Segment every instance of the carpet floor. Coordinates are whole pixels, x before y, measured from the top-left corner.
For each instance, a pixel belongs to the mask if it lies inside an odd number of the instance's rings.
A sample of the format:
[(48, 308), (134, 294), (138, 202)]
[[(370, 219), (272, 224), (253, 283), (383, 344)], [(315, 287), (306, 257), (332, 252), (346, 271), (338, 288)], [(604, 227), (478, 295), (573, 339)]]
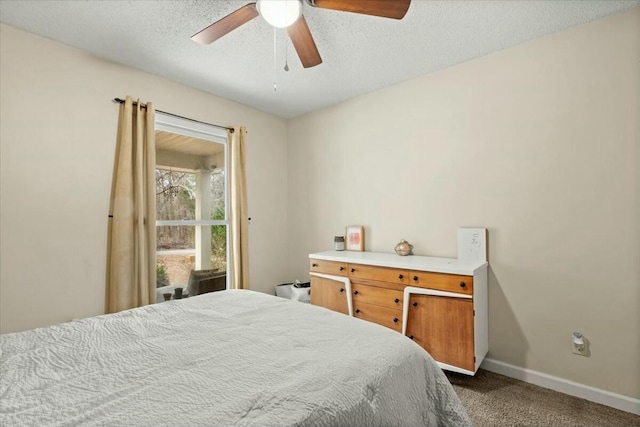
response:
[(640, 427), (640, 416), (534, 385), (481, 369), (473, 377), (461, 374), (445, 372), (465, 407), (473, 423), (478, 427), (490, 426), (494, 427), (509, 426), (555, 426), (632, 427)]

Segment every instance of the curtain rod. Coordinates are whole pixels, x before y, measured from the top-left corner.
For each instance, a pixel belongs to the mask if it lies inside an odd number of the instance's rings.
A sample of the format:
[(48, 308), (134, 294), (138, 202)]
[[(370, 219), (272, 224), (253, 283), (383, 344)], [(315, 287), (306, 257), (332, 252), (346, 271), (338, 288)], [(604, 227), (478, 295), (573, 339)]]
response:
[[(194, 122), (212, 126), (228, 130), (233, 134), (235, 129), (224, 126), (205, 122), (193, 119), (175, 114), (160, 110), (154, 110), (157, 112), (179, 118)], [(118, 98), (114, 98), (113, 101), (114, 102), (122, 104), (125, 103), (125, 100)], [(146, 108), (146, 104), (140, 103), (141, 108)], [(137, 100), (132, 102), (134, 105), (138, 104)]]

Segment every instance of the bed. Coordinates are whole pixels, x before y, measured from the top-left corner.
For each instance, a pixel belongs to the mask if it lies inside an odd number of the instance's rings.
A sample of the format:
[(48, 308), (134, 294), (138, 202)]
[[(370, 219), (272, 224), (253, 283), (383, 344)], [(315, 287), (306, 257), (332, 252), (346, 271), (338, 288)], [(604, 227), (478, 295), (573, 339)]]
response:
[(0, 426), (98, 426), (350, 426), (463, 426), (472, 424), (446, 377), (427, 353), (406, 337), (380, 326), (317, 307), (251, 291), (222, 291), (28, 331), (0, 336)]

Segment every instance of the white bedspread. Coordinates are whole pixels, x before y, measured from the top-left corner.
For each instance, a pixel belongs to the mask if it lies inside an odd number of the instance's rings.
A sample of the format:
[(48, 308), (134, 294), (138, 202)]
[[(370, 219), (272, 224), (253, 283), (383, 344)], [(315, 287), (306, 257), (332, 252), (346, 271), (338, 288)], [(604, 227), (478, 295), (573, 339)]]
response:
[(116, 426), (401, 426), (470, 426), (470, 421), (447, 379), (428, 354), (406, 337), (385, 328), (321, 308), (249, 291), (224, 291), (145, 307), (24, 332), (0, 336), (0, 426), (66, 426), (89, 425)]

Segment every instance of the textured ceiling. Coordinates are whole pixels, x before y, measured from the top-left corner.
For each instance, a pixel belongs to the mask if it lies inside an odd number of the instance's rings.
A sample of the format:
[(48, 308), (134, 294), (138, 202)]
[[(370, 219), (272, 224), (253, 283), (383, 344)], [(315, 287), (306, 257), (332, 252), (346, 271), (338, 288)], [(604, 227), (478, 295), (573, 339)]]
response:
[[(243, 5), (250, 0), (130, 1), (109, 0), (105, 1), (20, 1), (0, 0), (0, 22), (82, 49), (100, 57), (124, 64), (287, 118), (292, 117), (520, 43), (605, 16), (639, 4), (640, 0), (456, 1), (413, 0), (405, 19), (399, 21), (349, 13), (312, 8), (305, 4), (303, 11), (324, 62), (315, 68), (303, 69), (284, 30), (276, 31), (276, 58), (274, 62), (274, 29), (259, 17), (206, 47), (189, 40), (193, 34)], [(290, 71), (283, 71), (287, 51)], [(278, 91), (273, 90), (274, 80)]]

